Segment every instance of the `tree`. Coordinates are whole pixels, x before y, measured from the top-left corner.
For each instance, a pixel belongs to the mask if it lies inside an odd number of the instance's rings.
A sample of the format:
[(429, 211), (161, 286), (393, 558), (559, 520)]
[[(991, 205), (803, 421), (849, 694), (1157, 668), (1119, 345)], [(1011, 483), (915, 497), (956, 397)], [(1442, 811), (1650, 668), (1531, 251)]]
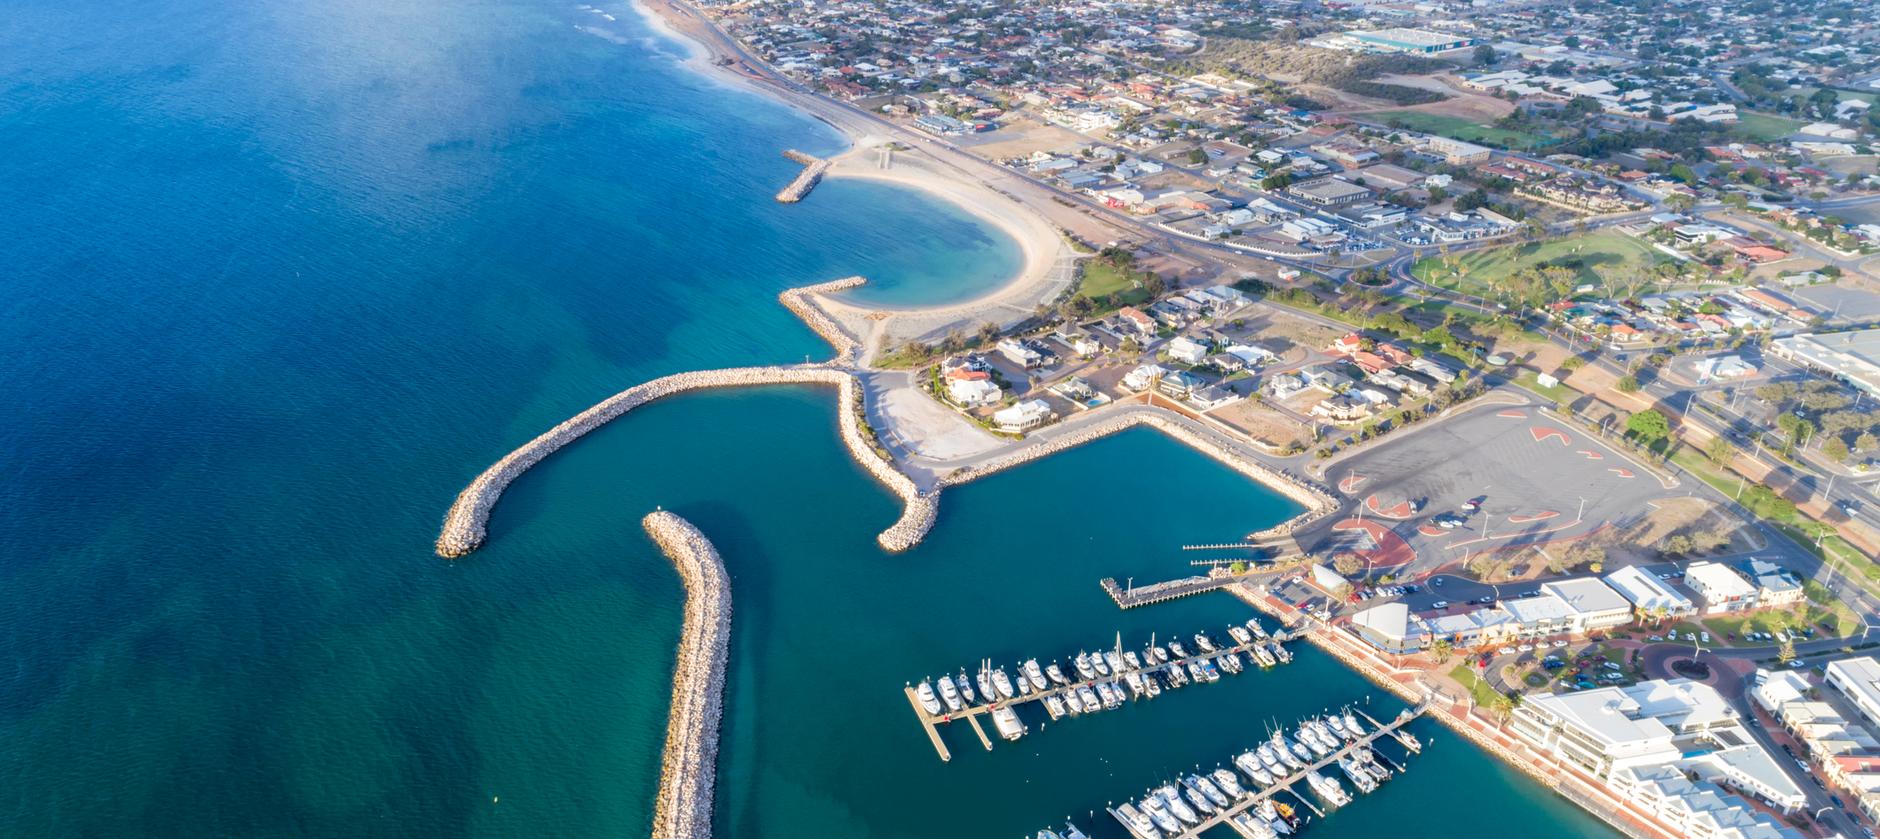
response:
[(1432, 643), (1430, 649), (1431, 653), (1435, 658), (1438, 664), (1446, 663), (1452, 657), (1453, 651), (1453, 644), (1447, 639), (1438, 639)]
[(1663, 539), (1660, 543), (1660, 551), (1665, 554), (1672, 555), (1687, 555), (1693, 552), (1694, 548), (1693, 540), (1688, 536), (1681, 534), (1674, 534)]
[(1477, 46), (1473, 53), (1474, 63), (1482, 65), (1493, 65), (1497, 60), (1497, 52), (1492, 46), (1485, 44)]
[(1664, 439), (1669, 435), (1669, 423), (1663, 414), (1654, 409), (1647, 409), (1631, 415), (1626, 421), (1627, 434), (1648, 445)]
[(1712, 438), (1706, 445), (1706, 456), (1715, 464), (1719, 466), (1728, 466), (1734, 459), (1737, 452), (1736, 446), (1726, 437), (1720, 435)]
[(1851, 454), (1849, 447), (1841, 438), (1835, 437), (1827, 440), (1822, 446), (1822, 454), (1837, 462), (1845, 461)]
[(1243, 574), (1247, 572), (1249, 566), (1246, 561), (1236, 561), (1230, 564), (1229, 570), (1235, 574)]
[(1863, 432), (1856, 438), (1855, 445), (1855, 449), (1863, 453), (1872, 451), (1880, 447), (1880, 438), (1870, 432)]
[(1620, 391), (1626, 393), (1637, 393), (1640, 389), (1640, 384), (1636, 376), (1632, 374), (1628, 374), (1618, 379), (1614, 386)]
[(1334, 559), (1333, 568), (1342, 576), (1350, 577), (1357, 574), (1363, 570), (1365, 564), (1356, 554), (1344, 553), (1339, 555)]

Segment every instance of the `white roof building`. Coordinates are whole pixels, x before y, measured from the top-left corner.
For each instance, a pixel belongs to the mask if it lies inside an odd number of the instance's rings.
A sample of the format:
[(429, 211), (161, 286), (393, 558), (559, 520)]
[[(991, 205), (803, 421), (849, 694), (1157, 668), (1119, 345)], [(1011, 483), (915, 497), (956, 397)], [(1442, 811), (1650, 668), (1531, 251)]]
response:
[(1201, 363), (1208, 354), (1207, 346), (1186, 336), (1178, 336), (1170, 341), (1165, 348), (1170, 359), (1193, 365)]
[(1048, 403), (1038, 399), (1023, 401), (994, 413), (991, 418), (999, 430), (1011, 433), (1019, 433), (1041, 426), (1054, 417)]
[(1880, 663), (1871, 655), (1831, 661), (1826, 667), (1827, 682), (1843, 693), (1870, 722), (1880, 723)]
[(1630, 602), (1641, 615), (1651, 617), (1661, 615), (1668, 617), (1679, 617), (1691, 614), (1695, 611), (1695, 605), (1688, 599), (1668, 586), (1656, 576), (1635, 566), (1627, 566), (1605, 576), (1603, 581)]
[(1792, 670), (1776, 670), (1758, 669), (1754, 675), (1755, 685), (1751, 692), (1756, 703), (1774, 716), (1787, 703), (1805, 700), (1810, 687), (1805, 677)]
[(1703, 602), (1706, 615), (1754, 607), (1757, 588), (1739, 574), (1725, 565), (1715, 562), (1705, 561), (1690, 564), (1686, 569), (1685, 583), (1697, 593)]
[(1542, 584), (1539, 589), (1564, 601), (1574, 613), (1574, 631), (1584, 633), (1626, 624), (1632, 621), (1631, 601), (1596, 577), (1584, 577), (1556, 581)]

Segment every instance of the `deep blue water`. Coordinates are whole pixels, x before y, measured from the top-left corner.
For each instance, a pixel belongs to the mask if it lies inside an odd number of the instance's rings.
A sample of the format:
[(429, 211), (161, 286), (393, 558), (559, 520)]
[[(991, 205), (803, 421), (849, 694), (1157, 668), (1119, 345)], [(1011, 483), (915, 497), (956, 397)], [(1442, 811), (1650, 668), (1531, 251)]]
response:
[[(1053, 730), (988, 755), (951, 732), (957, 759), (940, 765), (907, 712), (899, 686), (933, 669), (1102, 644), (1113, 632), (1189, 631), (1246, 614), (1224, 597), (1119, 615), (1094, 586), (1098, 575), (1181, 573), (1181, 540), (1248, 530), (1289, 514), (1288, 503), (1145, 431), (951, 493), (931, 541), (905, 556), (884, 556), (871, 541), (897, 510), (839, 448), (828, 393), (792, 388), (688, 397), (635, 412), (521, 479), (496, 512), (490, 547), (455, 565), (429, 555), (441, 514), (464, 481), (517, 443), (618, 389), (675, 370), (822, 357), (828, 349), (773, 302), (779, 289), (863, 272), (883, 303), (960, 300), (995, 286), (1016, 267), (1016, 247), (945, 204), (874, 184), (829, 183), (799, 206), (769, 200), (795, 170), (778, 149), (839, 150), (841, 141), (811, 120), (689, 74), (620, 2), (601, 16), (551, 0), (79, 3), (22, 0), (0, 20), (0, 549), (0, 836), (589, 836), (645, 833), (663, 729), (681, 590), (636, 523), (657, 504), (688, 515), (722, 547), (735, 577), (736, 630), (720, 802), (721, 834), (786, 836), (953, 835), (967, 828), (1014, 836), (1227, 750), (1215, 720), (1285, 716), (1366, 693), (1367, 685), (1323, 659)], [(1561, 820), (1533, 835), (1583, 835), (1586, 820), (1456, 742), (1429, 783), (1475, 785), (1479, 814), (1428, 820), (1431, 831), (1537, 813)], [(1316, 828), (1317, 835), (1356, 835), (1403, 812), (1378, 797)]]

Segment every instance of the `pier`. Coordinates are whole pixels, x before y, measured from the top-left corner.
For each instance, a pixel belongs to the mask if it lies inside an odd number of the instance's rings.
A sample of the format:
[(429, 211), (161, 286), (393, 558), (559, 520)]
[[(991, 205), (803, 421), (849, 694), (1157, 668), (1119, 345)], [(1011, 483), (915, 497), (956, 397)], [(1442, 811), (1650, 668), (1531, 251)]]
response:
[[(1266, 647), (1279, 646), (1292, 639), (1288, 633), (1280, 632), (1268, 637), (1256, 637), (1251, 643), (1220, 646), (1212, 652), (1171, 659), (1166, 663), (1145, 666), (1134, 670), (1113, 671), (1111, 676), (1085, 680), (1072, 671), (1073, 680), (1066, 684), (998, 700), (966, 706), (957, 711), (942, 710), (939, 714), (930, 714), (922, 707), (912, 686), (904, 689), (910, 705), (942, 761), (950, 761), (951, 755), (940, 734), (938, 726), (965, 719), (987, 751), (994, 747), (977, 718), (1001, 708), (1014, 708), (1085, 688), (1092, 688), (1099, 683), (1115, 683), (1117, 690), (1127, 690), (1123, 683), (1127, 672), (1141, 673), (1147, 678), (1174, 668), (1185, 668), (1189, 662), (1218, 659), (1231, 653), (1246, 656), (1255, 646)], [(1246, 664), (1250, 668), (1260, 666), (1250, 659)], [(1086, 715), (1101, 711), (1086, 711)], [(1163, 690), (1177, 689), (1169, 686)]]
[(816, 157), (794, 149), (783, 151), (783, 156), (804, 166), (794, 180), (776, 195), (776, 201), (783, 203), (797, 203), (809, 194), (832, 165), (832, 161)]
[(1173, 579), (1145, 586), (1125, 588), (1112, 578), (1103, 578), (1099, 584), (1122, 610), (1162, 602), (1218, 589), (1240, 581), (1242, 577), (1235, 575), (1218, 576), (1198, 576)]
[[(1427, 705), (1419, 705), (1403, 711), (1389, 723), (1382, 724), (1368, 715), (1357, 712), (1371, 724), (1371, 730), (1354, 740), (1349, 740), (1330, 754), (1283, 778), (1277, 778), (1274, 784), (1234, 802), (1194, 825), (1185, 825), (1181, 832), (1167, 835), (1174, 839), (1190, 839), (1225, 823), (1238, 832), (1243, 832), (1231, 819), (1247, 812), (1280, 792), (1287, 792), (1322, 818), (1323, 812), (1292, 786), (1304, 781), (1308, 774), (1332, 766), (1361, 746), (1372, 746), (1379, 738), (1390, 737), (1403, 742), (1404, 736), (1398, 730), (1427, 712)], [(1108, 811), (1133, 835), (1138, 835), (1128, 822), (1114, 809)], [(1387, 760), (1379, 753), (1379, 760)], [(1393, 761), (1392, 766), (1402, 770)]]

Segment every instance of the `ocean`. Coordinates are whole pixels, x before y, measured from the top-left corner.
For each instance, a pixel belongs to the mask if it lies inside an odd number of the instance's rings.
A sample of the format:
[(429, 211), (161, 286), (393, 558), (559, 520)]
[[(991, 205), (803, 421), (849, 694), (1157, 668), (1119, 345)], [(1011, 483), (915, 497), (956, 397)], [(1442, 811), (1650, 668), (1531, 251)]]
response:
[[(469, 478), (523, 440), (622, 388), (676, 370), (825, 358), (829, 349), (774, 301), (780, 289), (860, 273), (873, 281), (858, 298), (896, 306), (969, 300), (1017, 270), (1017, 246), (955, 207), (886, 185), (830, 182), (799, 206), (770, 200), (797, 168), (779, 150), (838, 151), (842, 140), (807, 117), (689, 72), (624, 2), (593, 9), (551, 0), (338, 0), (320, 4), (21, 0), (0, 24), (0, 406), (0, 836), (634, 836), (648, 831), (683, 591), (637, 521), (656, 506), (681, 512), (718, 544), (734, 577), (735, 626), (717, 812), (723, 836), (1013, 836), (1073, 817), (1096, 836), (1120, 835), (1095, 809), (1188, 766), (1224, 761), (1272, 722), (1382, 694), (1328, 659), (1302, 648), (1298, 663), (1042, 730), (986, 753), (964, 731), (948, 731), (954, 762), (939, 763), (903, 699), (903, 684), (989, 658), (1001, 662), (1225, 626), (1250, 610), (1222, 594), (1121, 614), (1095, 585), (1100, 576), (1187, 574), (1179, 543), (1232, 537), (1290, 516), (1292, 504), (1152, 432), (1135, 431), (950, 493), (927, 544), (887, 556), (872, 541), (898, 510), (837, 443), (831, 392), (796, 387), (702, 394), (653, 405), (597, 432), (517, 481), (495, 512), (488, 547), (454, 564), (430, 554), (443, 511)], [(1527, 836), (1605, 835), (1594, 821), (1431, 725), (1431, 748), (1400, 781), (1309, 828), (1312, 836), (1443, 835), (1521, 825)]]

